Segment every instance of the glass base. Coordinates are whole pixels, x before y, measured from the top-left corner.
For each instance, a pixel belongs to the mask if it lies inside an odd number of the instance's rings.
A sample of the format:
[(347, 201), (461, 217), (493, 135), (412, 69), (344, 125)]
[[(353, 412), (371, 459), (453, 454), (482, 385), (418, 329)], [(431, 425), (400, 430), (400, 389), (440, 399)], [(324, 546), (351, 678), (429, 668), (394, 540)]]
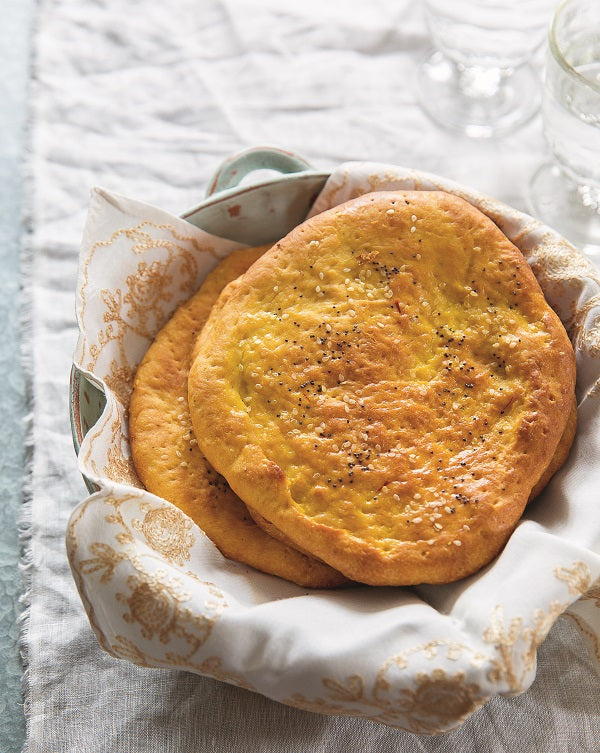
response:
[(567, 177), (555, 163), (545, 163), (533, 175), (530, 185), (530, 199), (532, 215), (554, 229), (595, 261), (600, 261), (600, 206), (596, 200), (591, 199), (587, 192)]
[(523, 65), (509, 71), (478, 66), (469, 68), (456, 63), (438, 51), (431, 54), (419, 67), (417, 85), (420, 105), (431, 118), (441, 126), (474, 138), (487, 138), (507, 133), (529, 121), (540, 107), (541, 87), (539, 77), (531, 66)]

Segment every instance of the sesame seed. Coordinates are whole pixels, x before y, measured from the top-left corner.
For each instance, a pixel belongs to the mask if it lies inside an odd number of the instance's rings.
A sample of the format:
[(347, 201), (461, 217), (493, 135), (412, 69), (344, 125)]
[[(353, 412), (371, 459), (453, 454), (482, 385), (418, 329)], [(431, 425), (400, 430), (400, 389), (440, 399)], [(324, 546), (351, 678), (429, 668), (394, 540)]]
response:
[(393, 209), (388, 209), (386, 213), (389, 215), (391, 215), (395, 213)]
[(319, 272), (319, 277), (322, 281), (324, 278), (324, 274), (323, 272)]
[(322, 292), (321, 291), (321, 289), (319, 285), (318, 284), (315, 288), (315, 291), (318, 293)]
[(416, 517), (413, 519), (413, 523), (417, 524), (422, 522), (422, 518), (420, 517)]
[(278, 292), (279, 288), (276, 284), (273, 288), (274, 293), (275, 292)]
[(416, 228), (417, 227), (413, 226), (410, 228), (410, 232), (412, 233), (416, 232)]
[(462, 546), (462, 542), (459, 540), (457, 539), (453, 541), (453, 543), (454, 545), (459, 547)]
[(411, 220), (412, 222), (416, 222), (417, 218), (417, 216), (413, 214), (411, 218)]
[(417, 500), (421, 499), (421, 494), (419, 493), (415, 493), (414, 495), (414, 499), (418, 499)]
[(443, 529), (443, 527), (440, 523), (436, 522), (433, 524), (433, 528), (439, 531)]

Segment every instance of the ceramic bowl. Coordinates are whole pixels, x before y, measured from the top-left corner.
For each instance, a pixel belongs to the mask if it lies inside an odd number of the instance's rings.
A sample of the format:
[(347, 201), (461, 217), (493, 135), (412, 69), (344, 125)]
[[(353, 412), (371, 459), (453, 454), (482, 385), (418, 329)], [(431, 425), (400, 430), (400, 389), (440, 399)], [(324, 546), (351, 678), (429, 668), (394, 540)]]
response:
[[(328, 174), (314, 171), (300, 157), (280, 150), (252, 149), (228, 159), (210, 180), (207, 198), (181, 216), (211, 234), (253, 246), (276, 241), (307, 216), (371, 190), (445, 190), (463, 197), (485, 212), (524, 253), (553, 307), (566, 324), (578, 357), (579, 436), (568, 464), (546, 490), (543, 503), (532, 503), (504, 550), (489, 566), (470, 578), (453, 584), (405, 589), (352, 588), (314, 593), (224, 558), (202, 532), (172, 504), (141, 489), (123, 452), (126, 444), (126, 401), (118, 399), (119, 369), (130, 376), (156, 328), (122, 348), (106, 349), (104, 367), (72, 370), (71, 415), (76, 450), (89, 430), (78, 465), (103, 487), (72, 510), (67, 529), (67, 553), (79, 593), (99, 643), (109, 654), (141, 666), (183, 669), (250, 689), (289, 705), (326, 714), (348, 714), (416, 732), (439, 733), (457, 726), (492, 696), (522, 693), (534, 679), (536, 649), (561, 611), (574, 609), (580, 624), (592, 625), (596, 598), (578, 599), (600, 575), (598, 552), (600, 518), (592, 516), (600, 474), (600, 447), (591, 440), (600, 426), (597, 394), (600, 383), (600, 282), (588, 263), (551, 229), (500, 202), (440, 178), (403, 167), (348, 162)], [(106, 295), (97, 311), (101, 328), (91, 333), (87, 348), (95, 346), (114, 320), (105, 318), (123, 281), (103, 278), (108, 265), (97, 263), (91, 298), (101, 289)], [(139, 241), (114, 247), (129, 253)], [(136, 281), (137, 262), (128, 268), (130, 278)], [(157, 291), (165, 293), (163, 274)], [(107, 385), (106, 398), (99, 375)]]

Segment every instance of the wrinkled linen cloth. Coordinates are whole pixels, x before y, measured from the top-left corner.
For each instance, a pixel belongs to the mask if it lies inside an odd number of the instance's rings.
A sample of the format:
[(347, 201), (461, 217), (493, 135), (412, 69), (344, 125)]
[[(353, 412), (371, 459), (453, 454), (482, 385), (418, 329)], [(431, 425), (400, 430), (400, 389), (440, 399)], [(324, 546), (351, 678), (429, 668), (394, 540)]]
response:
[(126, 9), (117, 0), (42, 0), (39, 6), (31, 87), (31, 144), (28, 191), (31, 232), (24, 261), (31, 335), (26, 345), (32, 393), (32, 460), (28, 485), (27, 613), (23, 631), (28, 752), (47, 751), (319, 751), (594, 750), (600, 734), (600, 681), (593, 662), (599, 645), (577, 628), (578, 615), (558, 619), (538, 651), (537, 675), (529, 690), (514, 698), (494, 697), (458, 729), (437, 737), (410, 733), (352, 717), (328, 716), (289, 707), (217, 680), (181, 671), (135, 667), (100, 650), (70, 574), (64, 547), (65, 530), (73, 508), (88, 495), (76, 465), (69, 424), (68, 377), (77, 335), (74, 308), (78, 254), (92, 185), (99, 185), (178, 214), (199, 201), (221, 160), (248, 145), (269, 144), (293, 150), (324, 171), (354, 159), (401, 164), (442, 175), (526, 210), (527, 179), (546, 156), (539, 119), (504, 139), (477, 143), (448, 134), (431, 124), (415, 104), (414, 71), (429, 44), (419, 4), (386, 2), (362, 4), (306, 2), (292, 9), (270, 0), (195, 3), (177, 0), (165, 6), (146, 0)]

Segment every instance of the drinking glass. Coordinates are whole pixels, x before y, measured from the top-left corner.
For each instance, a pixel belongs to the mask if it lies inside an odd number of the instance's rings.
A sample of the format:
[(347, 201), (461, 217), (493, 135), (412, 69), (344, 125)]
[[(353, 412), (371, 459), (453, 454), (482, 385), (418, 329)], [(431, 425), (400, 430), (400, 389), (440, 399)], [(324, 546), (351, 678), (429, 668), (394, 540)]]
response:
[(541, 47), (556, 0), (425, 0), (424, 5), (429, 32), (436, 49), (419, 67), (417, 87), (420, 105), (440, 125), (473, 137), (489, 137), (505, 133), (526, 122), (537, 112), (540, 102), (540, 79), (532, 60), (537, 49)]
[(534, 175), (531, 184), (530, 198), (534, 215), (559, 232), (589, 255), (600, 258), (600, 0), (566, 0), (556, 10), (548, 36), (547, 62), (542, 107), (544, 133), (553, 155), (553, 162), (542, 165)]

